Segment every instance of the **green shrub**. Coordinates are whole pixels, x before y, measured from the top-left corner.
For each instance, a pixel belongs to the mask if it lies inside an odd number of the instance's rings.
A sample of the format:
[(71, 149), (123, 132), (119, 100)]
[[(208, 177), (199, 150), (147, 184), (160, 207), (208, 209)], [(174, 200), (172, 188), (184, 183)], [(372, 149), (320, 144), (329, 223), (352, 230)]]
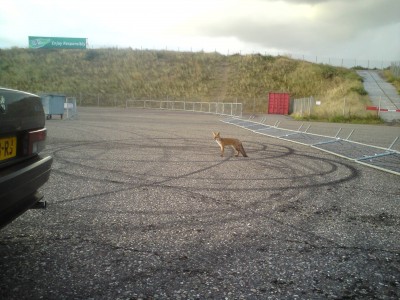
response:
[(368, 94), (364, 87), (362, 86), (358, 86), (356, 87), (351, 87), (350, 91), (351, 90), (353, 92), (355, 92), (362, 96), (364, 96)]
[(321, 68), (321, 72), (322, 78), (327, 79), (331, 79), (338, 75), (339, 73), (337, 68), (329, 65), (322, 65)]
[(92, 50), (87, 50), (85, 57), (86, 60), (88, 61), (92, 61), (96, 59), (96, 58), (100, 56), (100, 53), (98, 51)]

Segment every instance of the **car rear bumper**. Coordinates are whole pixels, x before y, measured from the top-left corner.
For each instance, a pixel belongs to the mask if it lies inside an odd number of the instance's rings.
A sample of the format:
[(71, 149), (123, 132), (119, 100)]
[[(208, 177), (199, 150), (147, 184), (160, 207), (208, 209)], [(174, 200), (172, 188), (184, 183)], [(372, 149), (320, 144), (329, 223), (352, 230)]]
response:
[(36, 157), (10, 167), (11, 169), (7, 169), (7, 174), (0, 174), (0, 228), (13, 220), (32, 206), (43, 197), (36, 190), (45, 183), (49, 179), (53, 158), (49, 156), (43, 158), (37, 155)]

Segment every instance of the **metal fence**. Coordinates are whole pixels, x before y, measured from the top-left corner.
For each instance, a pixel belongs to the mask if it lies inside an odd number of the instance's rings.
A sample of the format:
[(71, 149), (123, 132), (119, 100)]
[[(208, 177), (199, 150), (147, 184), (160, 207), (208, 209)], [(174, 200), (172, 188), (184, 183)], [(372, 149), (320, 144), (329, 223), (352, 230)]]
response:
[(290, 114), (291, 113), (301, 117), (310, 117), (318, 107), (322, 107), (327, 105), (331, 107), (330, 111), (329, 111), (331, 115), (343, 116), (345, 117), (350, 115), (351, 106), (345, 97), (335, 103), (335, 108), (332, 108), (332, 104), (326, 104), (327, 102), (322, 99), (317, 99), (312, 96), (307, 98), (293, 99), (292, 102)]
[(298, 54), (288, 54), (288, 56), (292, 58), (319, 64), (325, 64), (334, 66), (339, 67), (353, 68), (354, 67), (358, 68), (373, 69), (382, 69), (386, 68), (390, 66), (391, 62), (390, 60), (382, 60), (351, 58), (345, 58), (322, 56), (317, 56)]
[(75, 97), (67, 97), (64, 104), (64, 114), (67, 120), (68, 119), (73, 119), (77, 117), (78, 116), (77, 107), (77, 102)]
[(315, 134), (307, 132), (309, 128), (303, 129), (301, 125), (297, 130), (292, 130), (279, 128), (279, 121), (272, 126), (264, 124), (265, 118), (260, 122), (256, 122), (239, 118), (232, 117), (220, 121), (230, 124), (252, 131), (256, 133), (305, 145), (345, 158), (352, 160), (358, 163), (382, 170), (393, 174), (400, 175), (400, 151), (394, 149), (399, 149), (400, 143), (399, 137), (395, 138), (388, 148), (384, 148), (361, 143), (349, 140), (355, 131), (353, 129), (346, 138), (339, 138), (341, 127), (334, 137)]
[(390, 69), (394, 77), (399, 78), (400, 78), (400, 62), (393, 62), (390, 67)]
[(198, 102), (176, 101), (154, 100), (127, 100), (125, 107), (128, 108), (138, 108), (155, 109), (176, 110), (180, 110), (198, 112), (215, 114), (235, 116), (242, 117), (242, 103), (234, 103), (212, 102)]
[(295, 99), (293, 101), (292, 112), (302, 117), (305, 116), (309, 116), (312, 114), (314, 106), (317, 105), (317, 101), (312, 97), (307, 97), (309, 98), (305, 98)]

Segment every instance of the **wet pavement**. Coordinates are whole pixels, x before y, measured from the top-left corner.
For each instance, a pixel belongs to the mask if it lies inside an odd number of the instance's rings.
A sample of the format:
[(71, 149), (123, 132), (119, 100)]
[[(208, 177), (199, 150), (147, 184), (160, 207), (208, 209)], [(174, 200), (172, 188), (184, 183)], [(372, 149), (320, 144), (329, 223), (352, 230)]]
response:
[[(48, 209), (29, 211), (0, 231), (0, 299), (400, 299), (400, 199), (399, 176), (373, 169), (307, 146), (258, 134), (221, 122), (219, 116), (184, 112), (118, 109), (80, 108), (78, 120), (47, 120), (48, 144), (44, 154), (54, 156), (53, 170), (49, 182), (42, 188)], [(240, 138), (249, 158), (235, 157), (230, 149), (225, 149), (225, 157), (220, 157), (219, 147), (212, 138), (212, 131), (221, 131), (221, 136)], [(385, 144), (392, 139), (390, 127), (360, 127), (355, 139), (372, 140), (368, 132), (381, 130), (375, 142)], [(322, 123), (311, 126), (310, 131), (337, 131)], [(288, 121), (287, 126), (300, 126)]]

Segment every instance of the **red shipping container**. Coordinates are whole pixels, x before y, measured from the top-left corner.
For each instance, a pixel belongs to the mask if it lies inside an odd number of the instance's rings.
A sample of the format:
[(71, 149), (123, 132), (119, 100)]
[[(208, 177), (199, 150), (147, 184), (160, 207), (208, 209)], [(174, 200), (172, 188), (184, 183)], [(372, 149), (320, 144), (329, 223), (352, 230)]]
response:
[(287, 115), (289, 114), (290, 100), (289, 93), (281, 93), (269, 92), (269, 96), (268, 111), (269, 114), (276, 114)]

